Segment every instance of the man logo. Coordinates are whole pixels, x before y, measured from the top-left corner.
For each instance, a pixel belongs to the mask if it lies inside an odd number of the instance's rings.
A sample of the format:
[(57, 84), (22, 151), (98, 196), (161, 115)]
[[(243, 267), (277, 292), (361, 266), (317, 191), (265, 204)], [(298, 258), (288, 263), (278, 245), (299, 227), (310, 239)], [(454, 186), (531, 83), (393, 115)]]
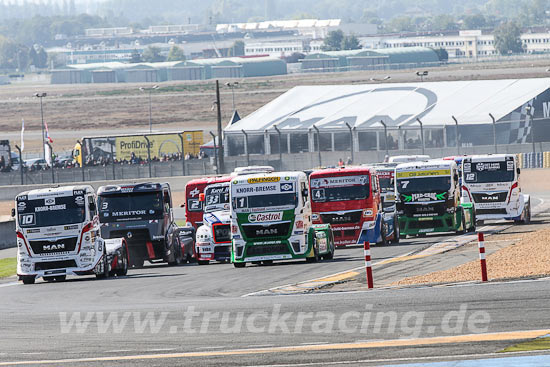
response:
[(65, 245), (62, 243), (58, 243), (60, 244), (43, 245), (43, 251), (50, 251), (63, 250), (65, 249)]
[(258, 236), (273, 235), (277, 235), (278, 233), (278, 232), (277, 228), (267, 228), (263, 229), (257, 229), (256, 231), (256, 235)]

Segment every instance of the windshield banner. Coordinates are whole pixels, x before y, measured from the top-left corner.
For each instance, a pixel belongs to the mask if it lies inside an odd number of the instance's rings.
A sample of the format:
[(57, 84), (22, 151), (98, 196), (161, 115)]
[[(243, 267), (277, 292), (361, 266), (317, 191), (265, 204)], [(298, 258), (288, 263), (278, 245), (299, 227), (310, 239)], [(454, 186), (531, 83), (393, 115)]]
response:
[(329, 177), (313, 179), (311, 181), (311, 187), (316, 188), (341, 187), (346, 186), (364, 185), (369, 183), (368, 175), (359, 175), (357, 176), (349, 176)]
[(397, 178), (404, 178), (417, 177), (438, 176), (450, 176), (452, 170), (448, 169), (440, 169), (438, 170), (426, 170), (422, 171), (402, 172), (397, 172)]
[(269, 194), (286, 193), (290, 193), (295, 192), (295, 184), (292, 182), (276, 182), (274, 183), (261, 183), (251, 185), (241, 186), (237, 186), (233, 187), (233, 194), (238, 196), (261, 195)]

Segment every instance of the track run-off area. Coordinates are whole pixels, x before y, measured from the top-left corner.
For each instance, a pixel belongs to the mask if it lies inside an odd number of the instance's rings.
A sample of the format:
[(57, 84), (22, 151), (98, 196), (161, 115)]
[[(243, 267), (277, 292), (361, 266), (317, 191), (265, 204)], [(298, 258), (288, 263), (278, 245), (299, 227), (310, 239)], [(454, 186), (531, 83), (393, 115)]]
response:
[[(399, 244), (372, 247), (375, 290), (331, 291), (322, 287), (345, 279), (351, 273), (364, 273), (363, 247), (337, 249), (334, 260), (316, 263), (296, 262), (281, 262), (268, 266), (251, 265), (237, 270), (232, 264), (186, 265), (176, 267), (149, 265), (141, 269), (131, 269), (127, 276), (99, 281), (92, 277), (71, 278), (61, 283), (39, 283), (26, 287), (11, 278), (0, 281), (0, 306), (2, 341), (0, 348), (0, 365), (34, 365), (105, 366), (128, 365), (158, 366), (185, 365), (314, 365), (323, 364), (388, 365), (402, 363), (422, 363), (461, 359), (511, 357), (497, 352), (520, 341), (533, 339), (550, 333), (550, 280), (545, 278), (438, 286), (394, 287), (379, 286), (410, 276), (448, 268), (460, 263), (451, 247), (475, 238), (472, 234), (460, 235), (449, 234), (403, 239)], [(532, 194), (534, 213), (543, 214), (549, 210), (550, 197), (540, 194)], [(514, 230), (510, 222), (488, 222), (477, 230)], [(447, 251), (431, 257), (430, 251), (440, 244), (447, 244)], [(310, 285), (321, 280), (323, 286)]]

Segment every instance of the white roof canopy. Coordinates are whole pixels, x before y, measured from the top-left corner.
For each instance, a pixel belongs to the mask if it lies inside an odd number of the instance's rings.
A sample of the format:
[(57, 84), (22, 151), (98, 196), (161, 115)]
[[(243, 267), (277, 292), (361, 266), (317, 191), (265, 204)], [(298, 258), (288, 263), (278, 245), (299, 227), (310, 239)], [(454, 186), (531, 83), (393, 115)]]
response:
[(268, 129), (274, 130), (274, 124), (282, 131), (306, 131), (315, 126), (321, 130), (339, 130), (347, 127), (346, 123), (359, 130), (378, 129), (382, 127), (381, 120), (391, 129), (413, 127), (418, 128), (417, 117), (428, 128), (454, 124), (453, 115), (460, 125), (493, 123), (489, 113), (498, 121), (537, 96), (550, 88), (550, 78), (539, 79), (518, 79), (471, 81), (430, 82), (351, 85), (303, 86), (295, 87), (226, 129), (227, 133), (246, 131), (251, 132), (262, 132)]

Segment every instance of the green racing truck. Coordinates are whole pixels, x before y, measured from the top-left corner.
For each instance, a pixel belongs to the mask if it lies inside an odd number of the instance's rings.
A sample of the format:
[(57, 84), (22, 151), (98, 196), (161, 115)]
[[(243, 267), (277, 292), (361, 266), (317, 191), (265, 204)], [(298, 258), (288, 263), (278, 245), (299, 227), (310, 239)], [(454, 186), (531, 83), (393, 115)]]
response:
[(444, 160), (433, 160), (429, 161), (404, 163), (397, 165), (395, 173), (396, 201), (396, 207), (399, 218), (400, 235), (418, 236), (436, 232), (452, 232), (463, 233), (469, 231), (475, 231), (476, 225), (475, 210), (471, 203), (461, 203), (461, 194), (457, 166), (454, 161)]
[(246, 263), (269, 264), (276, 260), (282, 260), (305, 259), (309, 262), (316, 262), (319, 258), (332, 259), (334, 254), (334, 241), (330, 224), (311, 225), (311, 207), (309, 199), (308, 180), (305, 172), (275, 172), (238, 176), (232, 179), (230, 184), (231, 206), (230, 214), (231, 220), (232, 251), (231, 260), (236, 268), (246, 267)]

